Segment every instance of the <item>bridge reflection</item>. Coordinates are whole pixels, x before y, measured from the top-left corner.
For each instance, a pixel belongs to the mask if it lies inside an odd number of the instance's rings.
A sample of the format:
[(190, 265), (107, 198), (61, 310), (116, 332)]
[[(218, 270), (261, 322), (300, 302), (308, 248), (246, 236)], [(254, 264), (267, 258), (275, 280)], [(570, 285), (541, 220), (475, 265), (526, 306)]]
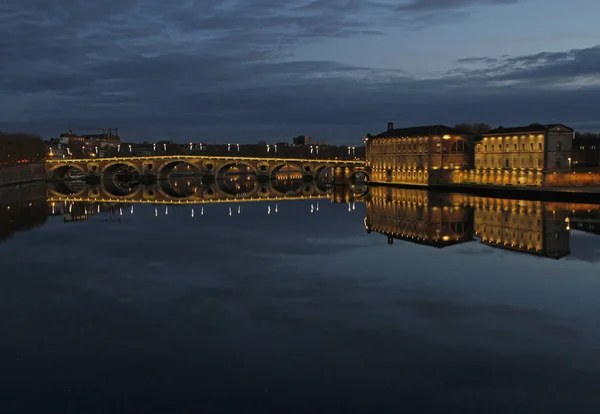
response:
[(369, 232), (377, 232), (386, 236), (389, 244), (393, 244), (394, 240), (401, 240), (441, 248), (461, 243), (466, 243), (477, 240), (490, 247), (506, 249), (517, 252), (557, 259), (570, 255), (570, 230), (574, 228), (592, 232), (597, 231), (597, 223), (600, 216), (600, 205), (595, 205), (517, 200), (494, 198), (411, 189), (380, 187), (371, 188), (366, 205), (365, 229)]
[(89, 185), (82, 181), (56, 181), (49, 183), (47, 198), (49, 202), (118, 203), (171, 204), (198, 204), (242, 202), (299, 200), (304, 199), (331, 199), (336, 202), (350, 202), (367, 193), (367, 187), (363, 184), (340, 186), (331, 186), (321, 181), (306, 182), (300, 179), (286, 178), (261, 183), (254, 175), (237, 174), (226, 176), (215, 183), (204, 183), (201, 177), (194, 176), (173, 178), (152, 184), (106, 182), (100, 185)]

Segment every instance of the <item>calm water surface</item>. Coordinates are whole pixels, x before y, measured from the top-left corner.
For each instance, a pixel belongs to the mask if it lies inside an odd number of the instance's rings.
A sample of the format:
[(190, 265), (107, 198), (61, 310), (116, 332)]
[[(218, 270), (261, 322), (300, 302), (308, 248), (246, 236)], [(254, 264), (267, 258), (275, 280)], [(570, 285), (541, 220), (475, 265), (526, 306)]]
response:
[[(421, 190), (373, 189), (363, 196), (346, 189), (298, 200), (290, 190), (286, 199), (249, 202), (172, 204), (106, 203), (82, 202), (56, 191), (29, 187), (0, 193), (0, 301), (1, 357), (0, 412), (114, 413), (237, 412), (372, 413), (376, 412), (539, 413), (600, 413), (600, 238), (595, 235), (600, 207), (491, 199), (433, 193)], [(230, 195), (217, 192), (213, 199)]]

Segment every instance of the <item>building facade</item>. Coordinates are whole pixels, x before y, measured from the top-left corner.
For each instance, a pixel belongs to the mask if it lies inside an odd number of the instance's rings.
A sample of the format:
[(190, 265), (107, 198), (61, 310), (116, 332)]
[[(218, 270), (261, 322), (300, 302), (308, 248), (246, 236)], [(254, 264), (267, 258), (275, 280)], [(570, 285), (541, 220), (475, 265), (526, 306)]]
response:
[(366, 160), (371, 176), (371, 182), (417, 185), (427, 186), (439, 182), (444, 170), (467, 169), (472, 166), (472, 156), (473, 134), (460, 130), (442, 125), (421, 126), (417, 127), (395, 129), (393, 123), (390, 122), (386, 131), (376, 136), (367, 135), (365, 139), (366, 147)]
[(572, 160), (573, 167), (600, 167), (600, 137), (578, 137), (576, 136), (573, 141)]
[(574, 134), (573, 129), (560, 124), (547, 125), (533, 124), (525, 127), (500, 128), (494, 129), (482, 135), (475, 144), (474, 161), (474, 169), (456, 174), (451, 181), (457, 183), (522, 186), (543, 186), (548, 184), (548, 175), (556, 173), (569, 173), (572, 167), (572, 149)]

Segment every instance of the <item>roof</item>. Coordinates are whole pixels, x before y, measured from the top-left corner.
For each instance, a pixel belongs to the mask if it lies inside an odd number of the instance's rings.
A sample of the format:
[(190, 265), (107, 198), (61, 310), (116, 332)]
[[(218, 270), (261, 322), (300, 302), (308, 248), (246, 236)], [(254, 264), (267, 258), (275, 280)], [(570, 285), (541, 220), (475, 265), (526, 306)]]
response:
[(548, 132), (552, 129), (558, 127), (562, 129), (566, 129), (569, 133), (574, 130), (562, 124), (545, 124), (545, 125), (534, 123), (526, 126), (512, 127), (508, 128), (500, 127), (493, 129), (481, 135), (511, 134), (514, 133), (532, 133), (536, 132), (543, 133)]
[(416, 137), (431, 136), (451, 134), (472, 136), (473, 134), (467, 131), (461, 130), (443, 125), (428, 125), (426, 126), (420, 126), (405, 128), (397, 128), (383, 132), (373, 138), (409, 137)]

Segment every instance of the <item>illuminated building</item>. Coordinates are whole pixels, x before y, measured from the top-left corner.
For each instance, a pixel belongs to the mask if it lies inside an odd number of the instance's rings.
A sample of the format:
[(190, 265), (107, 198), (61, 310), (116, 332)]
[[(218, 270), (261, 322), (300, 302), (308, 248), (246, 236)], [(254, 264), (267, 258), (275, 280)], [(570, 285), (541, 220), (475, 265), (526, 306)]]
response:
[(464, 171), (454, 176), (452, 182), (459, 183), (522, 186), (543, 186), (547, 184), (547, 178), (550, 174), (570, 172), (572, 161), (571, 156), (574, 131), (570, 128), (560, 124), (547, 125), (533, 124), (525, 127), (497, 128), (486, 133), (475, 143), (474, 164), (475, 168), (468, 171)]
[(422, 126), (416, 127), (395, 129), (393, 123), (390, 122), (386, 131), (376, 136), (367, 135), (365, 140), (366, 146), (366, 160), (371, 172), (371, 181), (377, 183), (389, 183), (419, 185), (426, 186), (440, 182), (443, 170), (464, 169), (471, 167), (473, 134), (464, 131), (442, 125)]

